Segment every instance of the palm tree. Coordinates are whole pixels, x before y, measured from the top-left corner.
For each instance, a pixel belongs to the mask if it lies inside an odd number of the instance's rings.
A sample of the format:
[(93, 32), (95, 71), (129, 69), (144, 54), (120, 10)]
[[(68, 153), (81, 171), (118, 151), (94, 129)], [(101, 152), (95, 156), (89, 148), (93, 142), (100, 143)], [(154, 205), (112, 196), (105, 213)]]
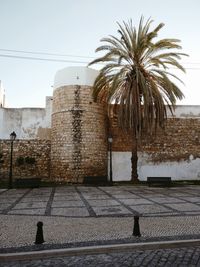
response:
[(167, 106), (172, 114), (176, 103), (176, 99), (183, 99), (183, 94), (175, 83), (176, 80), (182, 82), (178, 77), (168, 71), (170, 67), (174, 67), (184, 72), (184, 68), (178, 62), (184, 54), (176, 51), (182, 47), (179, 44), (180, 40), (174, 39), (165, 39), (157, 40), (156, 38), (159, 31), (165, 24), (161, 23), (151, 31), (150, 28), (152, 20), (147, 20), (145, 24), (141, 16), (138, 29), (134, 28), (131, 20), (127, 23), (123, 21), (123, 25), (118, 24), (119, 28), (118, 30), (119, 38), (114, 36), (110, 36), (101, 40), (104, 44), (96, 49), (96, 52), (105, 51), (104, 55), (96, 59), (89, 64), (103, 63), (104, 65), (100, 70), (93, 87), (93, 95), (95, 101), (105, 101), (108, 105), (108, 115), (110, 115), (116, 105), (117, 111), (118, 126), (130, 132), (131, 131), (133, 140), (132, 151), (132, 170), (131, 179), (134, 183), (138, 181), (137, 166), (137, 155), (138, 143), (143, 132), (150, 134), (155, 133), (157, 126), (164, 128), (165, 122), (167, 118)]

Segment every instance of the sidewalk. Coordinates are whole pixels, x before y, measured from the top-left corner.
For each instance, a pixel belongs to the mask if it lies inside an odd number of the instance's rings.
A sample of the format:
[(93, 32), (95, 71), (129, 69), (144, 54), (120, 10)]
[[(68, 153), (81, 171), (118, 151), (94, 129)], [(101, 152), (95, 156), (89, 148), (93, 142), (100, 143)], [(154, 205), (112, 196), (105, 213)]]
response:
[[(126, 244), (157, 241), (195, 239), (200, 239), (200, 187), (195, 186), (164, 188), (158, 188), (139, 186), (89, 187), (77, 186), (66, 187), (14, 190), (0, 190), (0, 253), (27, 251), (31, 251), (41, 249), (53, 249), (70, 248), (88, 246), (98, 246), (104, 244)], [(44, 225), (43, 228), (45, 243), (39, 246), (34, 245), (36, 230), (36, 225), (38, 221), (42, 221)], [(140, 226), (141, 236), (140, 238), (132, 236), (134, 220), (132, 216), (140, 214)]]

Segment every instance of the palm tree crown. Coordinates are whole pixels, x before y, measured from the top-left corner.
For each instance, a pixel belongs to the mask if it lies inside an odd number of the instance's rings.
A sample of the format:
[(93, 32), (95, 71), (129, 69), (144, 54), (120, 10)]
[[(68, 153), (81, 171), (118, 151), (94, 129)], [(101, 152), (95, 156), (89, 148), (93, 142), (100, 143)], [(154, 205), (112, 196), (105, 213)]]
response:
[[(119, 113), (118, 118), (119, 126), (127, 130), (132, 129), (135, 137), (140, 138), (142, 130), (146, 130), (150, 133), (158, 126), (163, 127), (167, 114), (167, 106), (172, 113), (177, 99), (183, 99), (183, 94), (173, 80), (177, 80), (182, 81), (176, 76), (168, 71), (170, 67), (176, 67), (182, 71), (186, 71), (178, 62), (184, 54), (176, 51), (181, 48), (177, 39), (166, 39), (156, 40), (157, 34), (164, 24), (160, 23), (156, 28), (150, 30), (152, 20), (148, 19), (145, 24), (142, 17), (139, 24), (138, 30), (133, 26), (131, 20), (127, 23), (123, 22), (123, 26), (118, 23), (119, 29), (119, 38), (110, 36), (101, 40), (104, 44), (96, 49), (96, 52), (101, 51), (105, 51), (105, 55), (94, 60), (89, 65), (97, 63), (105, 63), (105, 65), (101, 68), (94, 85), (93, 95), (96, 100), (105, 101), (109, 104), (117, 104)], [(115, 105), (109, 105), (111, 109)]]

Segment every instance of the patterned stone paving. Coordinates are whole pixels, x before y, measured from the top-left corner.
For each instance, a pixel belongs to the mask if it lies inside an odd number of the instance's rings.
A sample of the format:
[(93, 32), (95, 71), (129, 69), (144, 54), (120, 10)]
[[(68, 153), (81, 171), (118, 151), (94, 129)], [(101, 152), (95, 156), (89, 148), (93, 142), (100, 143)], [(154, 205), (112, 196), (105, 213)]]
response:
[[(65, 187), (48, 188), (0, 190), (0, 223), (1, 227), (0, 236), (0, 247), (4, 252), (10, 249), (13, 251), (25, 247), (28, 249), (34, 247), (36, 228), (36, 223), (41, 219), (44, 223), (44, 228), (45, 244), (52, 248), (58, 245), (75, 244), (91, 242), (97, 243), (102, 241), (117, 240), (125, 242), (141, 242), (153, 238), (161, 240), (171, 240), (185, 238), (190, 239), (199, 238), (200, 234), (200, 186), (195, 186), (163, 188), (140, 186), (87, 187), (85, 186), (71, 186)], [(199, 247), (137, 251), (113, 253), (109, 253), (98, 255), (76, 256), (28, 261), (2, 262), (0, 266), (8, 267), (35, 266), (200, 266), (200, 248)], [(134, 221), (133, 216), (137, 214), (141, 215), (140, 222), (140, 226), (142, 238), (132, 237), (133, 223)]]
[(65, 216), (66, 217), (108, 217), (117, 216), (121, 217), (126, 216), (133, 216), (138, 214), (142, 216), (165, 216), (200, 215), (200, 186), (174, 187), (168, 188), (164, 188), (140, 186), (123, 186), (101, 187), (73, 186), (66, 187), (47, 188), (25, 189), (0, 190), (0, 214), (9, 215), (9, 214), (30, 215)]

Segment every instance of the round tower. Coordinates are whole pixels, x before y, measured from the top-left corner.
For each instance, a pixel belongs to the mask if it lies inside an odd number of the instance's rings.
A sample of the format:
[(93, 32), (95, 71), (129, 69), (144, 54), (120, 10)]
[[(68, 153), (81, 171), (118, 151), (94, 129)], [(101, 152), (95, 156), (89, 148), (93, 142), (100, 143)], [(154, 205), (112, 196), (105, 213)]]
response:
[(68, 182), (82, 182), (85, 176), (103, 176), (107, 174), (107, 151), (106, 128), (106, 121), (105, 110), (102, 105), (94, 102), (92, 98), (92, 87), (95, 79), (98, 74), (98, 71), (84, 67), (69, 67), (58, 71), (55, 76), (53, 99), (51, 146), (51, 177), (53, 181)]

